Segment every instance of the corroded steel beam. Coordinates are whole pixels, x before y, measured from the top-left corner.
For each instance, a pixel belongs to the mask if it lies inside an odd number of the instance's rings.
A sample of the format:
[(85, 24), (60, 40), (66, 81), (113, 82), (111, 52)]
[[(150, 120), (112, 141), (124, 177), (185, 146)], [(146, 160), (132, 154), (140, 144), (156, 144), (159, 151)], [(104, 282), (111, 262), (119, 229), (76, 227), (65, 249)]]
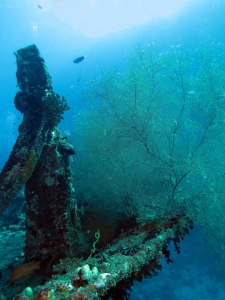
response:
[(75, 195), (73, 187), (71, 183), (71, 173), (69, 165), (69, 156), (75, 153), (71, 145), (65, 142), (61, 133), (57, 128), (51, 133), (52, 138), (43, 148), (36, 166), (31, 176), (25, 185), (25, 195), (27, 206), (27, 212), (26, 225), (27, 229), (26, 240), (25, 255), (27, 261), (36, 260), (42, 260), (42, 265), (46, 262), (48, 265), (57, 262), (60, 258), (73, 256), (76, 248), (75, 244), (77, 240), (79, 224), (76, 214), (77, 209)]
[[(134, 280), (142, 281), (143, 278), (156, 275), (157, 271), (161, 269), (160, 261), (164, 255), (167, 261), (172, 263), (167, 246), (170, 241), (174, 241), (176, 250), (179, 254), (180, 249), (178, 245), (180, 240), (188, 231), (188, 227), (192, 228), (192, 221), (187, 217), (182, 215), (155, 223), (146, 223), (125, 234), (121, 234), (117, 240), (96, 255), (85, 260), (74, 258), (61, 260), (59, 264), (54, 267), (55, 275), (42, 286), (36, 286), (32, 295), (38, 299), (63, 299), (78, 300), (117, 299), (116, 294), (121, 299), (129, 299), (125, 296), (132, 285)], [(26, 288), (22, 293), (17, 295), (17, 300), (29, 299), (24, 297), (26, 293)]]
[[(55, 121), (51, 123), (48, 113), (51, 109), (51, 102), (48, 95), (52, 96), (58, 107), (63, 104), (62, 102), (52, 90), (52, 85), (51, 78), (42, 58), (36, 46), (32, 45), (15, 52), (18, 68), (16, 73), (18, 86), (20, 88), (15, 97), (14, 102), (16, 107), (23, 115), (23, 119), (22, 123), (19, 127), (19, 135), (8, 159), (0, 175), (0, 215), (16, 196), (22, 187), (30, 177), (36, 165), (42, 150), (44, 144), (47, 142), (49, 130), (53, 130), (53, 127), (58, 124), (62, 110), (57, 111)], [(49, 114), (54, 118), (54, 113)]]

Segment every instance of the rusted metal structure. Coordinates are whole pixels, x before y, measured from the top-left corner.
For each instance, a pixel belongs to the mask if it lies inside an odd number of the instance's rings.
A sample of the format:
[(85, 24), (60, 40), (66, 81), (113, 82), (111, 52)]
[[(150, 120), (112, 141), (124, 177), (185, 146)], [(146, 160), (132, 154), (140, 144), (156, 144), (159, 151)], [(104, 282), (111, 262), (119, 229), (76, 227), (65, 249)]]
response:
[(38, 49), (34, 44), (15, 52), (18, 68), (16, 73), (18, 85), (20, 89), (17, 93), (14, 100), (16, 108), (23, 114), (23, 119), (22, 123), (19, 127), (19, 135), (7, 162), (6, 163), (0, 176), (0, 212), (2, 213), (19, 192), (24, 184), (27, 209), (27, 213), (26, 228), (27, 228), (25, 253), (27, 261), (34, 260), (40, 260), (51, 264), (59, 260), (59, 258), (71, 256), (75, 245), (76, 228), (79, 224), (76, 214), (76, 202), (72, 185), (69, 164), (69, 156), (75, 153), (73, 147), (64, 140), (62, 134), (56, 127), (60, 121), (65, 110), (69, 109), (65, 98), (60, 99), (60, 96), (53, 91), (51, 77)]
[[(67, 102), (53, 91), (50, 75), (36, 46), (32, 45), (15, 52), (17, 60), (17, 81), (20, 89), (15, 97), (15, 106), (23, 115), (23, 120), (19, 128), (19, 135), (11, 153), (0, 175), (0, 212), (3, 212), (24, 185), (27, 209), (25, 258), (26, 262), (32, 262), (40, 267), (39, 273), (43, 274), (47, 271), (48, 275), (54, 273), (53, 277), (41, 286), (25, 288), (14, 298), (18, 300), (33, 299), (80, 299), (121, 299), (126, 297), (126, 288), (129, 288), (133, 280), (138, 280), (153, 275), (160, 267), (160, 260), (164, 255), (169, 262), (170, 260), (167, 244), (174, 240), (175, 248), (179, 253), (178, 243), (192, 225), (192, 221), (184, 213), (177, 216), (167, 216), (164, 220), (152, 222), (146, 221), (134, 227), (130, 226), (127, 231), (114, 238), (108, 246), (96, 253), (95, 248), (101, 233), (99, 230), (96, 234), (96, 240), (90, 250), (91, 255), (87, 259), (82, 258), (85, 248), (81, 222), (72, 184), (69, 157), (75, 153), (73, 147), (65, 141), (62, 134), (57, 127), (65, 110), (69, 109)], [(25, 275), (30, 269), (26, 271), (26, 263), (22, 269)], [(13, 274), (19, 278), (20, 274)]]
[[(142, 281), (143, 278), (154, 277), (161, 268), (160, 261), (164, 255), (168, 263), (173, 261), (170, 258), (170, 253), (167, 246), (170, 241), (173, 241), (177, 252), (179, 253), (180, 249), (178, 245), (180, 238), (184, 236), (188, 231), (188, 227), (192, 228), (192, 223), (188, 217), (182, 216), (155, 223), (145, 223), (125, 234), (123, 234), (104, 250), (98, 253), (95, 257), (85, 260), (75, 258), (62, 260), (54, 269), (56, 275), (43, 286), (36, 287), (34, 291), (36, 299), (43, 299), (40, 297), (47, 297), (45, 299), (95, 300), (100, 299), (129, 299), (129, 294), (126, 290), (130, 290), (134, 280)], [(18, 299), (23, 300), (22, 293)]]

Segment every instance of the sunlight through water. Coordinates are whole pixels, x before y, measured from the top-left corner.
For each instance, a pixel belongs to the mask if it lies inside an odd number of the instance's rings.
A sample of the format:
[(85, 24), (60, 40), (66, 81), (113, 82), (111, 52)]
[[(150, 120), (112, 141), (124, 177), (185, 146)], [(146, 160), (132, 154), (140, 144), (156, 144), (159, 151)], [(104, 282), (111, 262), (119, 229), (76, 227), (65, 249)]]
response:
[[(122, 29), (126, 29), (135, 26), (147, 23), (153, 19), (169, 17), (183, 6), (187, 2), (191, 2), (188, 0), (160, 0), (156, 1), (152, 0), (126, 0), (122, 1), (114, 0), (109, 1), (93, 0), (84, 0), (80, 1), (68, 0), (67, 1), (61, 0), (43, 0), (38, 5), (40, 5), (42, 13), (52, 13), (63, 23), (69, 25), (72, 29), (85, 35), (91, 37), (103, 36), (110, 33), (117, 32)], [(37, 2), (35, 0), (34, 3), (37, 7)]]

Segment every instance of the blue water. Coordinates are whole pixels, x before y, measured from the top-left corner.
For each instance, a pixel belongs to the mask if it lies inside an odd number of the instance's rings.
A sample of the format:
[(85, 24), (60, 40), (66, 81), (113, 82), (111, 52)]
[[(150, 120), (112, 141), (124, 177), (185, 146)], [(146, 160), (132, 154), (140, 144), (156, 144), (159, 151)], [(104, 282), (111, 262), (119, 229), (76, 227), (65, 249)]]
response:
[[(1, 0), (0, 7), (0, 55), (1, 61), (0, 84), (0, 136), (1, 140), (0, 157), (0, 169), (3, 167), (17, 136), (17, 128), (22, 119), (21, 114), (15, 109), (13, 101), (15, 94), (18, 90), (15, 75), (16, 69), (15, 58), (12, 53), (20, 48), (34, 43), (38, 46), (53, 79), (54, 90), (61, 95), (65, 95), (72, 110), (65, 113), (65, 119), (59, 127), (63, 130), (72, 130), (74, 123), (74, 113), (81, 109), (79, 102), (80, 92), (85, 86), (85, 78), (93, 76), (116, 66), (126, 66), (125, 56), (131, 54), (138, 42), (144, 46), (154, 42), (163, 52), (172, 47), (181, 45), (182, 49), (196, 52), (201, 46), (216, 46), (216, 51), (224, 55), (225, 43), (225, 1), (203, 0), (189, 1), (176, 12), (168, 18), (156, 18), (145, 24), (141, 25), (136, 24), (130, 28), (93, 38), (73, 29), (64, 15), (63, 20), (51, 10), (45, 11), (45, 2), (49, 5), (50, 1), (6, 0)], [(223, 273), (217, 274), (215, 263), (217, 258), (211, 254), (207, 256), (206, 247), (200, 241), (201, 226), (196, 228), (182, 243), (180, 256), (173, 252), (172, 258), (175, 263), (168, 265), (164, 263), (163, 269), (156, 278), (146, 280), (141, 283), (135, 284), (130, 299), (225, 299), (225, 279)], [(82, 55), (86, 56), (83, 62), (77, 65), (73, 64), (73, 60)], [(61, 1), (51, 1), (52, 7)], [(91, 19), (87, 19), (82, 22), (91, 22)], [(76, 19), (76, 10), (73, 5), (74, 13)], [(42, 9), (37, 6), (41, 5)]]
[[(2, 138), (4, 145), (0, 151), (0, 168), (7, 157), (16, 137), (16, 126), (12, 126), (20, 116), (14, 107), (13, 102), (14, 96), (17, 90), (15, 73), (16, 69), (15, 59), (13, 52), (27, 45), (34, 43), (38, 46), (52, 76), (55, 91), (62, 95), (66, 95), (71, 109), (76, 109), (76, 100), (79, 96), (80, 85), (76, 83), (78, 78), (97, 74), (99, 69), (104, 70), (124, 63), (124, 55), (131, 53), (138, 42), (144, 45), (154, 42), (159, 46), (166, 49), (171, 46), (181, 45), (185, 48), (195, 50), (206, 43), (210, 45), (217, 44), (223, 49), (225, 36), (224, 27), (224, 17), (225, 3), (221, 1), (203, 0), (191, 1), (169, 18), (157, 18), (146, 24), (133, 26), (129, 29), (125, 29), (118, 32), (94, 38), (85, 36), (66, 25), (66, 19), (62, 22), (51, 12), (45, 12), (43, 0), (42, 9), (38, 9), (39, 2), (22, 0), (19, 3), (15, 0), (2, 0), (0, 6), (0, 30), (1, 46), (0, 50), (1, 64), (0, 84), (1, 112), (0, 123), (4, 130)], [(79, 66), (72, 63), (75, 57), (86, 55), (86, 59)], [(69, 124), (72, 112), (66, 117)], [(73, 17), (76, 18), (76, 10)], [(54, 0), (51, 5), (54, 6)]]

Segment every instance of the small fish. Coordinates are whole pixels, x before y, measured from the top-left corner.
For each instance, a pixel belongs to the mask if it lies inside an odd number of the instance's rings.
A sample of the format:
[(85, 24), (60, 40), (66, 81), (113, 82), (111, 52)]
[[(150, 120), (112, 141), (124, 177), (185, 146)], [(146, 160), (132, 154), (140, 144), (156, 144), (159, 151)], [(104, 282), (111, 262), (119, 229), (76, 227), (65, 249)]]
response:
[(34, 262), (29, 262), (24, 264), (20, 266), (14, 270), (10, 277), (10, 281), (13, 282), (22, 279), (22, 278), (31, 274), (36, 270), (38, 270), (40, 269), (40, 265), (41, 261), (36, 262), (32, 261)]
[(41, 9), (42, 9), (42, 6), (41, 5), (37, 5), (38, 8)]
[(76, 58), (74, 61), (74, 63), (78, 64), (79, 63), (82, 61), (84, 61), (82, 60), (86, 57), (84, 56), (83, 56)]

